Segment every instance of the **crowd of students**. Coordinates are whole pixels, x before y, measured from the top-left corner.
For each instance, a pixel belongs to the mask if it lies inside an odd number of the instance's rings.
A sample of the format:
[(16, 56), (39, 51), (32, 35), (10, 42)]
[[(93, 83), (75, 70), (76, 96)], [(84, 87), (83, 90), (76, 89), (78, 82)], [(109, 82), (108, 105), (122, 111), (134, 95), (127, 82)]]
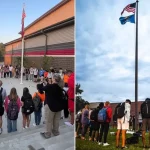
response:
[[(62, 79), (66, 80), (65, 83), (68, 79), (68, 75), (66, 75), (66, 70), (67, 72), (66, 68), (64, 71), (62, 68), (57, 69), (52, 67), (51, 66), (49, 70), (45, 70), (42, 68), (38, 68), (31, 66), (32, 67), (27, 68), (29, 67), (24, 68), (26, 67), (23, 68), (23, 75), (24, 79), (29, 80), (27, 81), (32, 81), (37, 82), (39, 78), (42, 83), (44, 79), (45, 78), (49, 79), (53, 77), (52, 76), (56, 73), (60, 75)], [(16, 78), (20, 78), (21, 74), (21, 67), (19, 66), (6, 65), (2, 65), (1, 67), (0, 65), (0, 72), (1, 78), (8, 78), (8, 77), (12, 78), (12, 77)]]
[(71, 121), (65, 123), (68, 125), (73, 125), (74, 123), (74, 74), (71, 70), (66, 71), (67, 79), (65, 77), (65, 84), (61, 77), (59, 73), (55, 73), (49, 78), (43, 78), (41, 83), (37, 84), (37, 90), (32, 96), (30, 93), (29, 89), (26, 87), (24, 87), (22, 95), (22, 97), (19, 97), (17, 93), (17, 89), (14, 87), (11, 89), (9, 94), (7, 95), (6, 91), (7, 90), (2, 87), (2, 82), (0, 79), (0, 135), (2, 132), (2, 117), (4, 114), (4, 112), (6, 112), (7, 120), (7, 129), (8, 133), (12, 132), (17, 131), (17, 126), (18, 116), (21, 108), (22, 118), (22, 125), (23, 129), (29, 128), (30, 124), (30, 122), (31, 114), (34, 113), (35, 122), (33, 125), (35, 126), (40, 125), (41, 121), (42, 112), (42, 108), (44, 107), (45, 115), (45, 123), (46, 125), (45, 132), (41, 132), (41, 135), (46, 138), (50, 138), (52, 133), (56, 136), (57, 135), (59, 135), (59, 122), (61, 117), (61, 113), (64, 109), (65, 117), (66, 118), (68, 118), (70, 112)]
[[(150, 145), (150, 100), (148, 97), (141, 105), (141, 109), (138, 115), (140, 115), (138, 117), (139, 128), (136, 132), (135, 128), (138, 124), (136, 126), (135, 124), (135, 120), (134, 116), (131, 116), (131, 101), (128, 99), (124, 102), (117, 105), (114, 112), (114, 116), (109, 101), (107, 101), (104, 103), (100, 103), (98, 107), (92, 110), (89, 109), (89, 105), (85, 105), (85, 108), (84, 108), (77, 113), (76, 118), (76, 137), (80, 137), (83, 141), (84, 140), (88, 137), (90, 141), (94, 141), (98, 143), (98, 145), (108, 146), (111, 145), (107, 143), (107, 137), (109, 130), (109, 128), (110, 124), (113, 114), (113, 118), (117, 118), (115, 122), (117, 126), (117, 129), (114, 135), (116, 136), (116, 148), (127, 149), (125, 148), (129, 148), (125, 145), (129, 143), (126, 141), (128, 141), (132, 139), (138, 139), (141, 135), (143, 144), (143, 148), (145, 148)], [(130, 128), (130, 124), (131, 120), (132, 120), (134, 132), (133, 137), (129, 138), (126, 138), (126, 134), (129, 130)], [(145, 135), (146, 131), (149, 131), (149, 143), (147, 146), (146, 141), (146, 137)], [(119, 142), (122, 138), (121, 146)], [(132, 141), (130, 141), (130, 144), (132, 144)], [(138, 142), (138, 140), (135, 141)]]

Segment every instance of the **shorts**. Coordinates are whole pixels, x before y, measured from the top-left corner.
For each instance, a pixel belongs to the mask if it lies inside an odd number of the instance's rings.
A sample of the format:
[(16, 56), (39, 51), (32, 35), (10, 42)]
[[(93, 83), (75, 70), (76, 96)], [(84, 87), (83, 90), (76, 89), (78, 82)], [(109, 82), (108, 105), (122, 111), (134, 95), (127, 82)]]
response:
[(150, 131), (150, 118), (143, 118), (142, 125), (142, 130), (145, 131), (147, 130), (147, 126), (149, 131)]
[(37, 75), (34, 75), (34, 78), (37, 78)]
[(4, 112), (4, 107), (0, 107), (0, 116), (3, 116)]
[(72, 100), (68, 100), (68, 108), (70, 112), (74, 112), (74, 101)]
[(120, 130), (128, 130), (129, 128), (129, 121), (127, 121), (127, 119), (123, 117), (121, 119), (117, 119), (117, 129)]

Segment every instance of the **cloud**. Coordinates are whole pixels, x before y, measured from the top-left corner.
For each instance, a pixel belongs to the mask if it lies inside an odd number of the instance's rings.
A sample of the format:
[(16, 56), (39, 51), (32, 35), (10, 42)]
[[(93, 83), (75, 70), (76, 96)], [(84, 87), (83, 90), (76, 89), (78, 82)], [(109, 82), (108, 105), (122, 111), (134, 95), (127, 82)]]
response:
[[(127, 98), (134, 100), (134, 94), (135, 70), (134, 72), (135, 64), (135, 24), (127, 23), (125, 25), (121, 25), (119, 21), (120, 14), (123, 8), (128, 4), (133, 2), (128, 0), (126, 1), (122, 0), (118, 1), (114, 0), (113, 1), (95, 0), (95, 2), (91, 1), (93, 0), (84, 1), (77, 0), (76, 4), (76, 66), (77, 78), (76, 76), (77, 83), (81, 83), (81, 87), (84, 91), (83, 98), (91, 102), (94, 101), (101, 101), (109, 100), (112, 102), (121, 101)], [(150, 1), (147, 0), (139, 2), (139, 65), (139, 100), (143, 100), (147, 97), (149, 97), (150, 81), (150, 76), (149, 72), (150, 68), (150, 44), (149, 40), (150, 30), (149, 26), (150, 22), (150, 11), (148, 8)], [(130, 15), (131, 13), (124, 12), (124, 16)]]

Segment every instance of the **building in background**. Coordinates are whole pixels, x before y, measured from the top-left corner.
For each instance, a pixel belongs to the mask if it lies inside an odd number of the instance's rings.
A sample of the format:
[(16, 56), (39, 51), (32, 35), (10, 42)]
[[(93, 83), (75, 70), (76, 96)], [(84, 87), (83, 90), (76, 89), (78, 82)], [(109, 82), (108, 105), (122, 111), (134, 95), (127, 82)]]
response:
[[(55, 68), (61, 68), (74, 70), (74, 19), (74, 0), (62, 0), (61, 2), (30, 24), (26, 27), (25, 26), (24, 43), (24, 56), (27, 60), (29, 65), (34, 65), (39, 68), (42, 63), (44, 55), (45, 56), (51, 57), (50, 66), (52, 66)], [(7, 66), (7, 64), (11, 64), (15, 65), (16, 56), (17, 57), (21, 57), (22, 45), (21, 37), (5, 44), (5, 51), (4, 62)]]

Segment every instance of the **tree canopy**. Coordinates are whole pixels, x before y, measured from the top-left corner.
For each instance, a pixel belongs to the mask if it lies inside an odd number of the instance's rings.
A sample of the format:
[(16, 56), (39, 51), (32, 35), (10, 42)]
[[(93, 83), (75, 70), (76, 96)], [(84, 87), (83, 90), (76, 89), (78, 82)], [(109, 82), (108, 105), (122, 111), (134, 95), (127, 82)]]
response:
[(79, 88), (81, 88), (81, 85), (77, 83), (76, 86), (76, 114), (79, 110), (83, 109), (86, 104), (89, 104), (89, 102), (84, 100), (81, 95), (83, 92), (83, 90)]

